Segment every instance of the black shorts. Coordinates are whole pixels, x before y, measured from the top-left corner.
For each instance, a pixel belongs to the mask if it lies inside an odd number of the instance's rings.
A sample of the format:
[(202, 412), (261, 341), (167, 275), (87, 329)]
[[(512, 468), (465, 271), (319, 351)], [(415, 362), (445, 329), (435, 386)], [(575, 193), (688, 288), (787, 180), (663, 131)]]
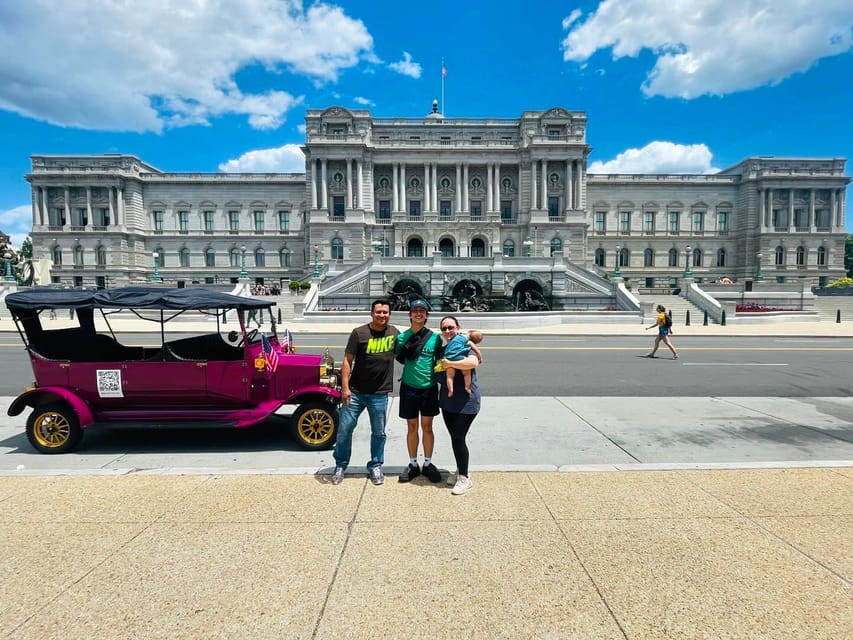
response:
[(423, 389), (417, 389), (401, 383), (400, 388), (400, 394), (399, 417), (405, 419), (413, 419), (422, 416), (435, 416), (439, 414), (439, 402), (438, 387), (435, 385), (429, 388)]

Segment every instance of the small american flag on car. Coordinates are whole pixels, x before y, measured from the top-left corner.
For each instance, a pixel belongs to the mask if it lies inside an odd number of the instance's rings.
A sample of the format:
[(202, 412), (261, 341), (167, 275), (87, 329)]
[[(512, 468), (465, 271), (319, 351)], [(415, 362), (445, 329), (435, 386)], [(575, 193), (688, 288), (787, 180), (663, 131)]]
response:
[(262, 347), (262, 352), (264, 360), (266, 364), (266, 368), (273, 373), (277, 370), (279, 361), (279, 354), (273, 347), (269, 339), (263, 334), (261, 339)]
[(280, 338), (279, 342), (283, 353), (289, 353), (291, 348), (292, 340), (292, 334), (288, 329), (284, 329)]

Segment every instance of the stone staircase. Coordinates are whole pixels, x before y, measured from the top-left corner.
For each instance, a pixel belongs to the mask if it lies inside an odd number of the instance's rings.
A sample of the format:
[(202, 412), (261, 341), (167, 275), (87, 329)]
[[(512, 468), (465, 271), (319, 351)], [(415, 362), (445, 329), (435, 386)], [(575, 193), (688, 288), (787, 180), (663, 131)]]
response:
[[(702, 324), (704, 316), (703, 311), (687, 300), (680, 296), (669, 294), (639, 294), (631, 292), (636, 296), (640, 302), (642, 307), (643, 303), (651, 303), (655, 307), (659, 304), (663, 305), (666, 309), (668, 313), (671, 312), (674, 326), (685, 326), (687, 318), (687, 312), (689, 311), (691, 325), (696, 324)], [(654, 318), (647, 318), (643, 321), (650, 324)], [(709, 317), (709, 324), (713, 322)]]
[(815, 296), (815, 307), (821, 322), (835, 322), (838, 310), (840, 313), (842, 322), (846, 322), (853, 321), (853, 296)]

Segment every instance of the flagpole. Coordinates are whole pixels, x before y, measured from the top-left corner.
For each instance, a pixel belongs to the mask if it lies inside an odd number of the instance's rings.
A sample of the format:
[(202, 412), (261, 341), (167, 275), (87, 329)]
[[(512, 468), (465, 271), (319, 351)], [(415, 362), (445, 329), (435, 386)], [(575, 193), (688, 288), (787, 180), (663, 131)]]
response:
[(446, 70), (444, 60), (442, 57), (441, 64), (441, 112), (444, 117), (445, 114), (445, 82)]

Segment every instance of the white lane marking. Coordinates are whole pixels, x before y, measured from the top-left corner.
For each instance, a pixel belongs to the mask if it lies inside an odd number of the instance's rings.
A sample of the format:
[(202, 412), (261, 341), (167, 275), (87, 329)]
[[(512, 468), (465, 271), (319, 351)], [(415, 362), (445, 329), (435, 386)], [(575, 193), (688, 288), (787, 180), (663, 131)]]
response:
[(842, 342), (839, 340), (831, 340), (815, 338), (810, 339), (774, 339), (773, 342), (786, 343), (798, 342), (809, 343), (820, 342), (821, 344), (830, 343), (835, 343)]
[(685, 366), (789, 366), (789, 363), (716, 363), (710, 362), (706, 363), (682, 362), (681, 364)]
[(534, 343), (545, 342), (545, 343), (552, 342), (585, 342), (589, 339), (579, 338), (554, 338), (550, 339), (546, 338), (529, 338), (527, 339), (523, 338), (518, 341), (521, 342), (530, 342)]

